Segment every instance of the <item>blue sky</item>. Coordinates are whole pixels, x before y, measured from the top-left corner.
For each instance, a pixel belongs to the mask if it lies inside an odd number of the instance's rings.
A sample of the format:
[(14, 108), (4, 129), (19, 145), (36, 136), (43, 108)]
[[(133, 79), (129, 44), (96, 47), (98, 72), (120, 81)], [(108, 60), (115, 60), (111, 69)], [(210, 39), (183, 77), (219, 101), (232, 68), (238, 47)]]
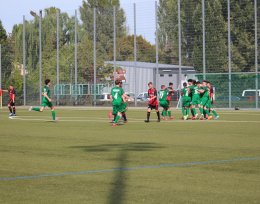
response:
[[(60, 8), (64, 12), (66, 12), (73, 16), (75, 9), (79, 8), (82, 3), (82, 0), (0, 0), (0, 19), (5, 29), (10, 33), (14, 24), (22, 23), (23, 15), (29, 20), (33, 18), (29, 13), (31, 10), (37, 12), (41, 9), (47, 8), (52, 6)], [(133, 6), (134, 3), (136, 3), (137, 21), (137, 34), (141, 34), (148, 40), (154, 44), (155, 32), (155, 0), (120, 0), (121, 6), (125, 11), (127, 19), (127, 26), (130, 33), (134, 32)]]

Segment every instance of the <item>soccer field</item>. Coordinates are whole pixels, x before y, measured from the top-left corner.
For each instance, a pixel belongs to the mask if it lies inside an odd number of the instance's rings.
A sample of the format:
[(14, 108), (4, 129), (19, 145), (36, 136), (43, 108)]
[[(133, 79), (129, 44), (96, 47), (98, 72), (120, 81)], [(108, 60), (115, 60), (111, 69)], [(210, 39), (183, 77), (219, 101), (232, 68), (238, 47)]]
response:
[[(145, 110), (132, 109), (127, 112), (129, 122), (113, 128), (107, 117), (108, 110), (57, 109), (58, 122), (51, 122), (51, 112), (47, 111), (43, 113), (32, 112), (17, 109), (18, 117), (9, 120), (7, 110), (3, 109), (0, 113), (1, 130), (0, 128), (0, 203), (105, 203), (116, 204), (145, 203), (149, 204), (180, 203), (260, 203), (260, 111), (220, 111), (220, 120), (204, 121), (182, 121), (180, 110), (174, 110), (175, 121), (152, 122), (147, 124), (143, 122), (146, 116)], [(151, 118), (156, 120), (156, 114), (152, 113)]]

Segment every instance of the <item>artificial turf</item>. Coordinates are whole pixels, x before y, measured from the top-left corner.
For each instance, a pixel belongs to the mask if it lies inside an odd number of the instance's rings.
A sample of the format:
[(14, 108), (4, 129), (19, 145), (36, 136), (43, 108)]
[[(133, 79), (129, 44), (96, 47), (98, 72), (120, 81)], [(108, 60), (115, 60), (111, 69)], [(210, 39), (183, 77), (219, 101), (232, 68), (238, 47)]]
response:
[[(9, 120), (7, 110), (0, 110), (0, 153), (0, 203), (109, 203), (113, 204), (134, 203), (244, 203), (260, 203), (260, 111), (220, 111), (220, 119), (216, 121), (182, 121), (179, 109), (173, 111), (175, 117), (173, 121), (152, 122), (147, 124), (143, 122), (146, 115), (145, 110), (131, 109), (127, 112), (129, 122), (112, 128), (107, 117), (108, 110), (94, 109), (90, 110), (80, 109), (58, 109), (57, 114), (59, 118), (59, 122), (51, 122), (51, 112), (47, 111), (43, 113), (31, 112), (17, 109), (18, 118)], [(156, 115), (152, 113), (152, 118), (156, 120)]]

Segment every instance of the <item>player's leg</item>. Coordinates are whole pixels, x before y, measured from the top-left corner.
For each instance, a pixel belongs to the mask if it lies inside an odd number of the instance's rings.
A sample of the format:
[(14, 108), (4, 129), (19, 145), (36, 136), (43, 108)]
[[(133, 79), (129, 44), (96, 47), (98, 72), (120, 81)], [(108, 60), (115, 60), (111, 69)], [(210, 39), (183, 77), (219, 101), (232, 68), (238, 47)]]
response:
[(160, 122), (160, 117), (159, 106), (157, 104), (155, 108), (157, 115), (157, 122)]
[(9, 102), (8, 105), (9, 112), (9, 116), (12, 116), (13, 114), (12, 105), (11, 107), (11, 102)]
[(148, 106), (147, 113), (147, 120), (146, 118), (145, 122), (149, 122), (150, 118), (151, 108), (152, 107)]
[(16, 109), (14, 101), (11, 105), (12, 109), (12, 115), (15, 116), (16, 116)]
[(51, 110), (52, 116), (53, 121), (56, 121), (56, 114), (55, 107), (53, 106), (51, 106)]

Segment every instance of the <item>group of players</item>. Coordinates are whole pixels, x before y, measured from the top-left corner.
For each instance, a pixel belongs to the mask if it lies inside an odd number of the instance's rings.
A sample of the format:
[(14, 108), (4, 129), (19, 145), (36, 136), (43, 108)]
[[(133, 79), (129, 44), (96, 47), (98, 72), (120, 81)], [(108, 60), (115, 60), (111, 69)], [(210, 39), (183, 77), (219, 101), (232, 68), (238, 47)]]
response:
[[(214, 119), (218, 119), (220, 117), (212, 106), (213, 102), (213, 88), (209, 81), (204, 80), (202, 83), (193, 79), (189, 79), (188, 82), (183, 82), (183, 88), (180, 93), (182, 97), (182, 108), (183, 120), (191, 119), (194, 120), (198, 119), (203, 120), (209, 120), (213, 119), (212, 113), (214, 115)], [(169, 87), (164, 86), (166, 85), (161, 85), (161, 89), (158, 93), (152, 82), (148, 82), (148, 105), (146, 123), (149, 123), (150, 121), (151, 110), (155, 109), (157, 116), (157, 122), (161, 122), (161, 117), (162, 115), (162, 120), (172, 120), (174, 119), (171, 113), (171, 100), (174, 93), (173, 87), (173, 83), (169, 83)], [(127, 109), (127, 102), (128, 96), (124, 92), (122, 86), (122, 82), (119, 80), (115, 80), (115, 87), (111, 91), (111, 97), (113, 109), (110, 118), (113, 114), (114, 117), (113, 122), (113, 126), (117, 125), (120, 118), (122, 117), (125, 123), (127, 121), (125, 113)], [(163, 109), (161, 115), (159, 109), (159, 104)], [(197, 112), (196, 108), (198, 108), (200, 115)]]
[[(210, 82), (205, 80), (201, 83), (198, 81), (189, 78), (188, 82), (183, 82), (183, 87), (181, 91), (182, 100), (182, 108), (183, 120), (186, 120), (190, 118), (193, 120), (198, 119), (203, 120), (207, 119), (208, 120), (214, 119), (218, 119), (220, 117), (212, 106), (213, 102), (213, 88)], [(161, 89), (158, 93), (152, 82), (148, 82), (148, 105), (146, 123), (150, 123), (150, 116), (153, 109), (156, 111), (157, 117), (157, 122), (161, 122), (161, 117), (162, 115), (162, 120), (172, 120), (174, 119), (171, 112), (171, 100), (174, 93), (173, 87), (173, 83), (169, 83), (169, 87), (164, 86), (166, 85), (161, 85)], [(117, 126), (118, 122), (122, 118), (124, 122), (127, 122), (126, 114), (128, 97), (125, 93), (122, 87), (122, 81), (116, 79), (115, 83), (115, 87), (112, 88), (111, 92), (111, 96), (113, 111), (108, 115), (111, 119), (113, 118), (112, 122), (113, 126)], [(38, 111), (39, 112), (43, 112), (46, 107), (50, 108), (52, 112), (52, 117), (53, 121), (56, 121), (56, 114), (55, 109), (52, 103), (50, 89), (51, 83), (49, 79), (45, 79), (45, 85), (42, 92), (42, 103), (41, 107), (30, 107), (29, 111), (30, 110)], [(8, 106), (10, 113), (9, 112), (10, 117), (16, 116), (15, 99), (15, 91), (13, 86), (11, 85), (8, 90), (0, 90), (2, 92), (9, 92), (9, 99)], [(163, 109), (161, 115), (159, 111), (159, 104)], [(199, 109), (200, 116), (196, 109)]]

